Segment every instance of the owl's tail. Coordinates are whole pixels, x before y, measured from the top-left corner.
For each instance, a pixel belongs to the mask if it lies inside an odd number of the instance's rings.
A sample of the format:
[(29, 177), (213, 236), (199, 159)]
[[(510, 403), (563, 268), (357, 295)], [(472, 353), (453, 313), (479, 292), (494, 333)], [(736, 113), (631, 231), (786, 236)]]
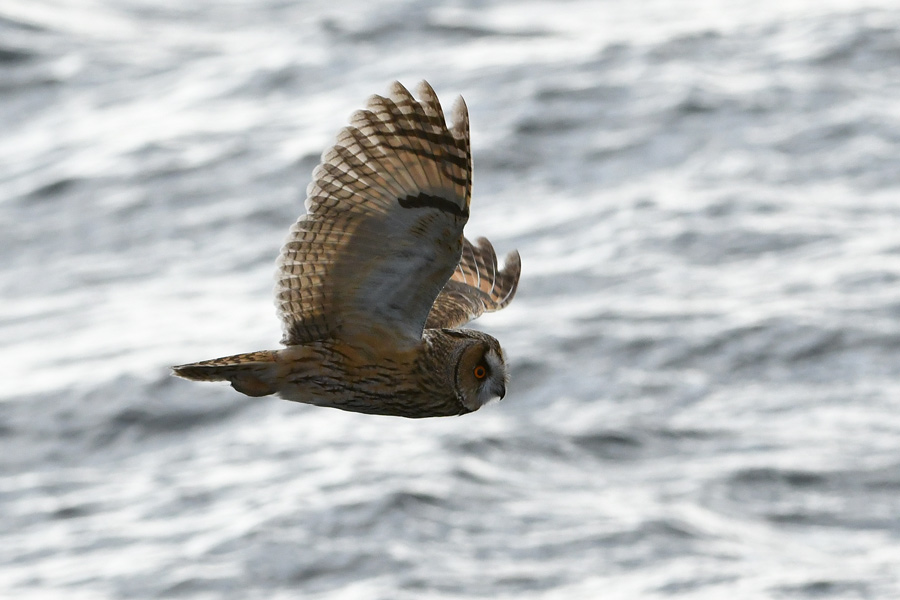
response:
[(271, 383), (277, 355), (276, 351), (258, 351), (172, 367), (175, 375), (186, 379), (198, 381), (229, 381), (234, 389), (246, 395), (255, 397), (273, 394), (278, 390)]

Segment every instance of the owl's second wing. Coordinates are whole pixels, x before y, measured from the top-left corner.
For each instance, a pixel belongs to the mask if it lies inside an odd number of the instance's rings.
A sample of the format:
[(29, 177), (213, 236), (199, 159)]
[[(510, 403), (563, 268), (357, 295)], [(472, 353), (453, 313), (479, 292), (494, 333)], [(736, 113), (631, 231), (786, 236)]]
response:
[(435, 301), (426, 321), (425, 328), (452, 328), (461, 326), (487, 312), (499, 311), (511, 302), (515, 294), (520, 274), (521, 264), (518, 252), (514, 251), (507, 255), (503, 269), (498, 269), (497, 255), (487, 238), (479, 238), (474, 245), (464, 238), (462, 255), (456, 270)]
[(339, 133), (336, 144), (325, 152), (307, 191), (307, 212), (293, 227), (280, 256), (276, 300), (284, 331), (283, 343), (293, 345), (327, 337), (350, 338), (365, 336), (381, 341), (418, 341), (431, 307), (460, 260), (463, 228), (468, 218), (471, 184), (471, 164), (467, 110), (461, 98), (454, 105), (452, 129), (447, 127), (436, 93), (425, 81), (418, 86), (419, 102), (399, 83), (393, 83), (389, 97), (372, 96), (366, 109), (353, 114), (350, 125)]

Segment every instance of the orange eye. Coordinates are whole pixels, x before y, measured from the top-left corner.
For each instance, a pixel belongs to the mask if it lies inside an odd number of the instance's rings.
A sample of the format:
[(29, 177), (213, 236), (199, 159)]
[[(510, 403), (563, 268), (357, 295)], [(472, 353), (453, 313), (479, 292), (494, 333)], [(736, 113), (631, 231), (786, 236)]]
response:
[(477, 365), (474, 369), (473, 373), (476, 378), (480, 380), (485, 378), (487, 374), (487, 371), (485, 367), (481, 365)]

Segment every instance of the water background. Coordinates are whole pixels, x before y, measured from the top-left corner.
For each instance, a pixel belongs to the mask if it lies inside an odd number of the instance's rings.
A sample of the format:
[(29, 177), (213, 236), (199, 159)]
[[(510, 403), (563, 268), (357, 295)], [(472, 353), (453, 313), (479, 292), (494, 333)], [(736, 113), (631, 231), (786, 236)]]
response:
[[(218, 598), (410, 599), (900, 598), (900, 9), (895, 2), (792, 1), (348, 2), (117, 0), (4, 0), (0, 5), (0, 385), (0, 596), (19, 599)], [(168, 365), (276, 346), (280, 333), (272, 302), (274, 262), (319, 156), (352, 112), (396, 78), (411, 86), (424, 77), (446, 104), (463, 93), (470, 109), (476, 180), (468, 236), (488, 235), (501, 254), (518, 247), (524, 264), (519, 294), (509, 308), (474, 324), (502, 340), (513, 377), (505, 400), (466, 417), (416, 421), (349, 414), (173, 379)]]

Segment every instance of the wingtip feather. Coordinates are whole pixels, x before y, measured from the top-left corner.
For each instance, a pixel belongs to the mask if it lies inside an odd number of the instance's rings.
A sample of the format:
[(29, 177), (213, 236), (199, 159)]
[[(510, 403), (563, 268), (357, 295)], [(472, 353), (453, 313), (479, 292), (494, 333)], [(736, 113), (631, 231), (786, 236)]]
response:
[(451, 119), (453, 123), (451, 130), (455, 138), (468, 140), (469, 136), (469, 122), (468, 111), (466, 103), (462, 96), (458, 96), (453, 103), (451, 111)]
[(509, 304), (513, 299), (516, 293), (521, 271), (521, 258), (518, 250), (513, 250), (504, 257), (504, 265), (501, 270), (501, 274), (504, 279), (509, 278), (511, 281), (510, 289), (505, 296), (498, 304), (499, 308), (503, 308)]

